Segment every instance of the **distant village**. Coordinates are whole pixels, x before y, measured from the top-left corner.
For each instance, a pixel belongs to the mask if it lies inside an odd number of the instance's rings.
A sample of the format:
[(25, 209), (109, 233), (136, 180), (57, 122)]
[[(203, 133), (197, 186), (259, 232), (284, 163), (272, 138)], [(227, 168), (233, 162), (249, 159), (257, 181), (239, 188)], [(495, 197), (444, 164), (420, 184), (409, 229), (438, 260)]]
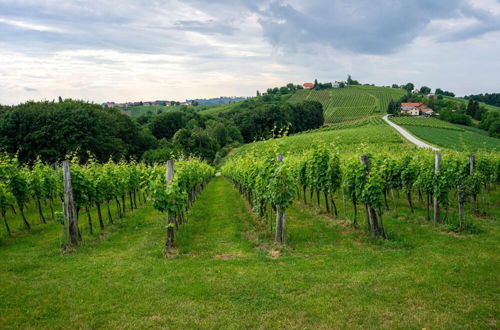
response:
[(101, 105), (106, 108), (119, 108), (125, 110), (140, 106), (186, 106), (209, 105), (214, 105), (229, 104), (240, 101), (246, 99), (246, 97), (226, 96), (221, 96), (221, 97), (205, 99), (199, 99), (187, 100), (183, 102), (176, 101), (158, 100), (153, 101), (125, 102), (124, 103), (108, 102), (102, 103)]
[(194, 102), (190, 101), (181, 102), (175, 101), (169, 101), (158, 100), (154, 101), (148, 101), (142, 102), (144, 101), (134, 102), (117, 103), (113, 102), (107, 102), (100, 104), (104, 107), (111, 108), (116, 108), (114, 107), (120, 108), (125, 110), (129, 108), (140, 106), (179, 106), (183, 105), (188, 106), (192, 106)]

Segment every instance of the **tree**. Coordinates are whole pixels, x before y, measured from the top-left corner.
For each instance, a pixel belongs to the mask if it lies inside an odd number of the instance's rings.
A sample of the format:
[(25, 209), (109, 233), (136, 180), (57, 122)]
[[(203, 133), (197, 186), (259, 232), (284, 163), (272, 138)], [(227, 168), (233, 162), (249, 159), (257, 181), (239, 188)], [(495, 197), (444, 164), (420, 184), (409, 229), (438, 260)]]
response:
[(170, 111), (161, 114), (157, 116), (151, 121), (150, 125), (151, 133), (158, 139), (164, 138), (171, 139), (177, 131), (185, 126), (187, 122), (186, 117), (184, 113), (180, 111)]
[(256, 95), (258, 97), (262, 96), (260, 95), (262, 94), (258, 91), (260, 90), (257, 90)]
[(399, 85), (397, 84), (392, 84), (392, 88), (399, 88)]
[(426, 86), (422, 86), (420, 89), (420, 93), (423, 94), (427, 95), (427, 94), (431, 93), (431, 88), (430, 88)]
[(404, 87), (405, 90), (409, 93), (411, 93), (414, 89), (414, 84), (409, 82), (410, 83), (407, 83)]
[(351, 75), (348, 75), (347, 82), (348, 85), (359, 85), (359, 82), (357, 80), (353, 80), (351, 77)]
[(391, 99), (388, 105), (387, 113), (392, 115), (396, 115), (398, 112), (398, 106), (396, 102), (392, 99)]
[(316, 78), (314, 82), (314, 87), (312, 88), (316, 88), (318, 86), (318, 82)]

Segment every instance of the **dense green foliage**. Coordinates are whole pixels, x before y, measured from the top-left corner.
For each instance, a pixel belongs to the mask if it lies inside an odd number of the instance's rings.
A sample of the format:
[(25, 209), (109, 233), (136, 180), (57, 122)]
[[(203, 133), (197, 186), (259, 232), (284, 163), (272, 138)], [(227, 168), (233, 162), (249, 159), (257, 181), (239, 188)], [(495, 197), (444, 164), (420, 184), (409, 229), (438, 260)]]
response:
[(110, 157), (116, 160), (124, 158), (140, 157), (145, 150), (152, 147), (155, 143), (149, 132), (142, 130), (128, 117), (113, 109), (104, 109), (98, 105), (80, 101), (66, 100), (60, 103), (50, 102), (29, 102), (8, 108), (0, 117), (0, 150), (6, 151), (12, 154), (17, 153), (21, 162), (34, 162), (38, 156), (44, 161), (53, 163), (62, 159), (69, 153), (76, 152), (81, 159), (86, 159), (88, 152), (92, 154), (100, 161), (107, 161)]
[(487, 104), (495, 106), (500, 107), (500, 93), (486, 93), (484, 94), (470, 95), (463, 97), (466, 99), (470, 99), (483, 102)]

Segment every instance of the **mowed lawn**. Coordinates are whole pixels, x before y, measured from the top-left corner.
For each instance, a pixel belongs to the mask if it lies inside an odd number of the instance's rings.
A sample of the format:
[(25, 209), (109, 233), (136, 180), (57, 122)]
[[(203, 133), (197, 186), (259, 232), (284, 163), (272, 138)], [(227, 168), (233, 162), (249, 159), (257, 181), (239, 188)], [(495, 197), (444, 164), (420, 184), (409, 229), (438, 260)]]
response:
[(267, 223), (254, 218), (249, 211), (249, 207), (226, 179), (217, 177), (208, 186), (190, 212), (188, 221), (177, 234), (178, 254), (168, 259), (162, 257), (166, 218), (147, 205), (117, 221), (102, 236), (87, 240), (75, 253), (60, 254), (60, 226), (53, 223), (46, 226), (37, 225), (32, 234), (19, 234), (14, 238), (0, 237), (0, 328), (184, 328), (404, 328), (419, 329), (498, 328), (499, 311), (500, 263), (498, 214), (473, 220), (483, 231), (476, 234), (452, 234), (425, 221), (422, 207), (413, 215), (409, 214), (401, 201), (397, 211), (390, 211), (384, 218), (391, 239), (383, 243), (371, 241), (365, 233), (363, 214), (359, 219), (361, 228), (355, 229), (344, 220), (334, 219), (313, 207), (297, 202), (287, 213), (287, 247), (280, 248), (272, 244)]

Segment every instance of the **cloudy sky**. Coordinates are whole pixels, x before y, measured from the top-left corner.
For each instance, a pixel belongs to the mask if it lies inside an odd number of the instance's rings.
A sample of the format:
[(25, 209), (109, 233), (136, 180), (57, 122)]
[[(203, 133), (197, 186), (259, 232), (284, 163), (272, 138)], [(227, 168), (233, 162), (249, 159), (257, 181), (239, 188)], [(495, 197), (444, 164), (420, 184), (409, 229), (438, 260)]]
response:
[(301, 83), (314, 80), (329, 81), (345, 79), (348, 73), (362, 82), (384, 85), (407, 82), (450, 90), (460, 95), (484, 92), (500, 92), (500, 0), (221, 0), (112, 0), (108, 1), (0, 0), (0, 104), (13, 104), (32, 99), (53, 99), (59, 96), (90, 100), (94, 102), (163, 99), (183, 100), (187, 98), (254, 95), (256, 91), (292, 82)]

